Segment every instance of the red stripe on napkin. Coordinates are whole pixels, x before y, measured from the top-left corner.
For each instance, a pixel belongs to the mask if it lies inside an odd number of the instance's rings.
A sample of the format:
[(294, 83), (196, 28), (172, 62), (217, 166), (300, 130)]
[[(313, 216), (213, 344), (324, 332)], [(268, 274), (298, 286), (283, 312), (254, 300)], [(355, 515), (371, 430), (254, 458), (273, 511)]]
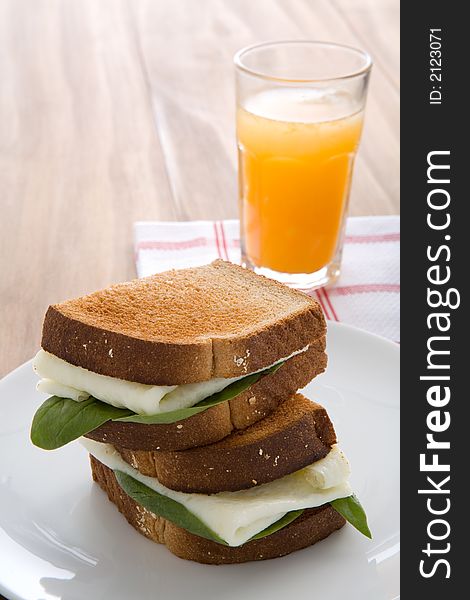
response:
[(359, 285), (343, 286), (338, 286), (331, 289), (330, 292), (336, 295), (348, 295), (366, 293), (388, 292), (393, 293), (400, 293), (400, 284), (357, 284)]
[(180, 241), (159, 241), (155, 240), (151, 241), (141, 241), (137, 242), (135, 247), (137, 251), (144, 250), (176, 250), (206, 246), (209, 239), (202, 237), (192, 239)]
[(218, 224), (220, 232), (220, 234), (222, 242), (222, 247), (224, 251), (224, 259), (228, 261), (229, 261), (228, 249), (224, 228), (223, 222), (219, 221)]
[[(317, 299), (321, 306), (326, 318), (331, 319), (329, 312), (327, 308), (321, 295), (321, 290), (316, 290), (314, 293)], [(310, 294), (308, 295), (312, 295), (314, 294)]]
[(332, 317), (335, 321), (339, 321), (339, 319), (330, 299), (326, 288), (322, 288), (321, 292), (322, 291)]
[(213, 225), (215, 237), (216, 245), (219, 259), (220, 258), (222, 258), (221, 245), (219, 240), (219, 236), (217, 228), (217, 222), (214, 222)]
[(400, 233), (388, 233), (390, 234), (370, 235), (350, 235), (345, 237), (345, 243), (375, 243), (392, 242), (396, 242), (400, 240)]

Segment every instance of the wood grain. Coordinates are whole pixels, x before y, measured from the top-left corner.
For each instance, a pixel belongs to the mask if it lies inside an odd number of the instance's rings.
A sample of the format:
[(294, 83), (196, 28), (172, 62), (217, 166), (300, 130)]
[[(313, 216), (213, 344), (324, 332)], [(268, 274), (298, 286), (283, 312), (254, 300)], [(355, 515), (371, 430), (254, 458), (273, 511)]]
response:
[(366, 48), (375, 60), (367, 111), (366, 124), (352, 190), (351, 214), (389, 214), (398, 212), (399, 143), (398, 0), (172, 0), (0, 0), (0, 303), (1, 317), (0, 376), (31, 357), (38, 346), (43, 315), (48, 304), (133, 277), (132, 222), (141, 219), (182, 219), (234, 217), (237, 213), (232, 54), (241, 46), (268, 39), (329, 39)]

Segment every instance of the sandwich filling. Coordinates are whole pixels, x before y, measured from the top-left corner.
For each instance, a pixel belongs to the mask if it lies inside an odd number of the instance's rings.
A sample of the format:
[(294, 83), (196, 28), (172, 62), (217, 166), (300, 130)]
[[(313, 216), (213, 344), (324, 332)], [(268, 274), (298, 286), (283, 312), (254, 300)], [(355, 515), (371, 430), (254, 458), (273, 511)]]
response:
[[(247, 376), (248, 374), (233, 378), (214, 378), (204, 382), (184, 384), (176, 386), (158, 385), (148, 385), (119, 379), (99, 374), (71, 364), (41, 349), (37, 354), (33, 362), (33, 369), (41, 379), (37, 385), (38, 391), (62, 398), (67, 398), (79, 402), (86, 400), (91, 396), (114, 407), (127, 409), (141, 415), (154, 415), (194, 406), (204, 399), (223, 390), (231, 384)], [(275, 364), (283, 362), (307, 350), (307, 346), (280, 360)], [(261, 368), (257, 373), (273, 366)]]
[(197, 517), (230, 546), (240, 546), (285, 516), (289, 512), (320, 506), (338, 499), (350, 497), (352, 493), (348, 480), (350, 473), (349, 463), (337, 444), (333, 446), (326, 457), (300, 470), (271, 482), (248, 489), (232, 492), (223, 492), (209, 495), (179, 492), (165, 487), (155, 478), (143, 475), (122, 459), (113, 446), (82, 438), (81, 442), (88, 452), (110, 469), (124, 473), (158, 493), (179, 503)]

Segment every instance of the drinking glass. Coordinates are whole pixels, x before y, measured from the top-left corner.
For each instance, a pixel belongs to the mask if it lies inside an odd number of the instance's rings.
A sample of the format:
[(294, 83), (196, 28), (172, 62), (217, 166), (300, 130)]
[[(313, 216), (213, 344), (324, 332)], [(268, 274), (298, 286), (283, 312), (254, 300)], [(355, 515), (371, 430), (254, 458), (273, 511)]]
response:
[(362, 129), (364, 110), (372, 61), (367, 53), (354, 48), (332, 43), (308, 41), (283, 41), (259, 44), (241, 50), (235, 55), (237, 110), (237, 134), (239, 169), (239, 194), (242, 262), (244, 266), (297, 288), (314, 289), (334, 282), (339, 274), (353, 167)]

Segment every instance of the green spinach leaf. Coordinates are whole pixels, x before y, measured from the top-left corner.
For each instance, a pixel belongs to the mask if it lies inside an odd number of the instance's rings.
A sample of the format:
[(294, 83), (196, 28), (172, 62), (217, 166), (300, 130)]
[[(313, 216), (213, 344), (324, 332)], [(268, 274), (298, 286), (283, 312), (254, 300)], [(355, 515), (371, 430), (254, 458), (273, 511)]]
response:
[(351, 496), (334, 500), (330, 502), (334, 509), (338, 512), (352, 525), (361, 533), (370, 539), (372, 539), (372, 535), (368, 526), (366, 513), (355, 495), (351, 495)]
[[(227, 545), (226, 541), (221, 538), (196, 516), (180, 503), (157, 492), (123, 472), (116, 470), (114, 473), (119, 484), (126, 493), (129, 496), (136, 502), (146, 508), (153, 513), (170, 521), (176, 525), (183, 528), (191, 533), (218, 543), (223, 545)], [(280, 519), (268, 527), (251, 538), (249, 541), (265, 537), (285, 527), (302, 514), (303, 510), (289, 512)]]
[(133, 414), (119, 418), (115, 418), (116, 421), (131, 422), (146, 424), (167, 424), (186, 419), (211, 407), (234, 398), (246, 390), (264, 376), (271, 374), (278, 370), (284, 363), (279, 363), (261, 372), (249, 375), (239, 380), (234, 382), (222, 390), (204, 399), (194, 406), (167, 412), (158, 413), (154, 415), (141, 415)]
[(31, 440), (38, 447), (49, 450), (58, 448), (95, 429), (107, 421), (114, 418), (132, 414), (132, 411), (114, 407), (91, 398), (81, 402), (52, 396), (45, 401), (36, 412), (31, 426)]
[(275, 372), (285, 363), (279, 363), (259, 373), (249, 375), (231, 384), (221, 391), (206, 398), (193, 407), (173, 411), (149, 416), (136, 414), (132, 411), (111, 406), (92, 397), (82, 402), (55, 396), (49, 398), (39, 407), (33, 419), (31, 430), (31, 440), (38, 447), (49, 450), (58, 448), (97, 428), (106, 422), (110, 420), (148, 424), (166, 424), (176, 422), (190, 417), (220, 403), (230, 400), (240, 394), (264, 376)]
[(226, 542), (222, 539), (184, 506), (178, 502), (155, 491), (122, 471), (116, 470), (114, 473), (120, 486), (134, 501), (147, 509), (156, 515), (164, 518), (178, 526), (198, 536), (226, 545)]

